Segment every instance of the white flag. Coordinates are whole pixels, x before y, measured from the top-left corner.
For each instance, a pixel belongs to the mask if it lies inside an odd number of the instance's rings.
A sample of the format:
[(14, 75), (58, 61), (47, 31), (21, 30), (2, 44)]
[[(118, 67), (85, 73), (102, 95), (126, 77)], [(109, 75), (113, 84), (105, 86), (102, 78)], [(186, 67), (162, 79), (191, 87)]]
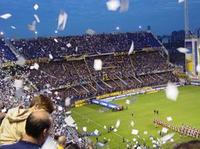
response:
[(130, 48), (128, 54), (129, 56), (134, 50), (134, 43), (133, 40)]

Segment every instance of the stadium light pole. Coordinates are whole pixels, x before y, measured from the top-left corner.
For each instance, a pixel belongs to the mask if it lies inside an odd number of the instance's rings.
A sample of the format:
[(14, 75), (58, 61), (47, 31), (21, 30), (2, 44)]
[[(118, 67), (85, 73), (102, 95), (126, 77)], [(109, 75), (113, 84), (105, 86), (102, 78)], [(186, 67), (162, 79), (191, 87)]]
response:
[(185, 35), (185, 39), (189, 37), (189, 17), (188, 4), (188, 0), (184, 0), (184, 23)]

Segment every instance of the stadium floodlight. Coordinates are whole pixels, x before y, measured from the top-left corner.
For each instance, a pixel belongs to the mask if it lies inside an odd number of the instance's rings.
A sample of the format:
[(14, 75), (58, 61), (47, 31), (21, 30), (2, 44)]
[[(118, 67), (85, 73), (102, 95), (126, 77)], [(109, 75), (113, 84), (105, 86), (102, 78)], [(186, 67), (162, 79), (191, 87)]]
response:
[(189, 35), (189, 17), (188, 4), (188, 0), (178, 0), (178, 3), (184, 3), (184, 23), (185, 37), (186, 39)]
[(188, 4), (188, 0), (184, 0), (184, 23), (185, 33), (185, 37), (186, 39), (189, 35), (189, 17)]

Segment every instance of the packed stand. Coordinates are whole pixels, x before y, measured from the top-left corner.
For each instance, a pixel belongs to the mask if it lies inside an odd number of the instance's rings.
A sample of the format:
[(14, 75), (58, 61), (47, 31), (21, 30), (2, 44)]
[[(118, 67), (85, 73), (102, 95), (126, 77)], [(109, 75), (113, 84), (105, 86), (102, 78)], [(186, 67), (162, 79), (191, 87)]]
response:
[[(25, 81), (25, 78), (19, 78), (18, 75), (22, 73), (20, 72), (16, 72), (14, 76), (10, 69), (9, 71), (5, 69), (0, 69), (0, 100), (0, 125), (8, 110), (19, 106), (26, 108), (29, 107), (31, 101), (33, 96), (37, 91), (33, 89), (31, 89), (31, 86), (27, 87), (29, 83)], [(58, 95), (53, 96), (53, 94), (49, 92), (47, 93), (43, 93), (49, 96), (54, 103), (55, 105), (55, 109), (53, 113), (52, 112), (52, 116), (54, 120), (54, 124), (52, 136), (57, 135), (65, 135), (67, 138), (67, 142), (71, 142), (72, 141), (80, 146), (84, 146), (84, 142), (82, 142), (79, 139), (79, 135), (75, 127), (71, 127), (67, 125), (66, 126), (65, 117), (66, 107), (63, 99), (59, 98), (59, 95)], [(17, 96), (18, 92), (16, 89), (14, 85), (14, 81), (20, 79), (24, 80), (23, 86), (23, 90), (22, 94), (18, 95)]]
[(0, 38), (0, 62), (15, 61), (17, 60), (16, 56), (15, 56), (8, 46), (6, 45), (5, 40), (4, 38)]
[[(83, 59), (73, 60), (68, 61), (64, 60), (57, 62), (52, 61), (47, 63), (41, 63), (39, 69), (37, 70), (34, 69), (30, 70), (28, 78), (32, 82), (36, 85), (39, 90), (50, 89), (56, 90), (62, 94), (61, 97), (65, 99), (68, 97), (72, 98), (74, 102), (79, 99), (85, 99), (100, 95), (117, 91), (126, 90), (145, 87), (150, 86), (162, 85), (167, 84), (168, 81), (175, 82), (179, 81), (177, 77), (172, 73), (173, 67), (162, 54), (162, 52), (158, 51), (151, 51), (147, 52), (143, 51), (144, 52), (136, 52), (135, 54), (128, 56), (127, 54), (115, 55), (111, 54), (102, 56), (98, 56), (84, 57)], [(103, 63), (102, 70), (96, 71), (93, 67), (95, 59), (101, 59), (102, 63)]]
[(16, 48), (19, 53), (29, 60), (31, 59), (44, 58), (44, 57), (48, 58), (50, 53), (55, 58), (60, 58), (71, 55), (93, 55), (117, 52), (127, 52), (130, 48), (132, 42), (133, 40), (135, 47), (133, 48), (137, 51), (144, 49), (142, 48), (155, 47), (162, 47), (156, 38), (155, 39), (152, 33), (148, 32), (137, 32), (135, 33), (128, 33), (108, 34), (88, 35), (76, 36), (58, 37), (54, 37), (44, 38), (40, 37), (36, 39), (31, 39), (27, 40), (23, 39), (19, 40), (11, 40), (12, 45)]

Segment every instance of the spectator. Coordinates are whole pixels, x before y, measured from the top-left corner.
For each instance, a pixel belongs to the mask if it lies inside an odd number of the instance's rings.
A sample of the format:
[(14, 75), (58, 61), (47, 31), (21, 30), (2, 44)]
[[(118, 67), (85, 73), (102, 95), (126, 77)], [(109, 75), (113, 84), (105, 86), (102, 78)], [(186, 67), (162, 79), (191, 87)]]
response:
[(0, 126), (2, 121), (4, 119), (6, 114), (2, 112), (0, 112)]
[(2, 122), (1, 126), (0, 127), (0, 144), (8, 144), (13, 143), (21, 139), (22, 137), (25, 133), (25, 125), (27, 117), (34, 111), (43, 109), (49, 113), (52, 113), (54, 109), (52, 101), (47, 97), (43, 95), (38, 95), (40, 96), (35, 96), (28, 109), (22, 109), (20, 106), (9, 110)]
[(73, 143), (69, 145), (65, 148), (68, 149), (80, 149), (80, 148), (77, 144), (73, 144)]
[(52, 121), (52, 120), (48, 112), (44, 111), (36, 111), (34, 112), (33, 112), (28, 116), (25, 128), (26, 133), (22, 139), (16, 143), (9, 145), (2, 145), (0, 148), (1, 149), (39, 149), (41, 146), (45, 141), (49, 135), (49, 131), (51, 127)]
[(191, 141), (184, 143), (182, 143), (176, 146), (174, 149), (199, 149), (200, 147), (200, 141), (194, 140), (195, 141)]
[(58, 148), (56, 149), (64, 149), (66, 145), (66, 137), (64, 136), (60, 136), (58, 139)]

